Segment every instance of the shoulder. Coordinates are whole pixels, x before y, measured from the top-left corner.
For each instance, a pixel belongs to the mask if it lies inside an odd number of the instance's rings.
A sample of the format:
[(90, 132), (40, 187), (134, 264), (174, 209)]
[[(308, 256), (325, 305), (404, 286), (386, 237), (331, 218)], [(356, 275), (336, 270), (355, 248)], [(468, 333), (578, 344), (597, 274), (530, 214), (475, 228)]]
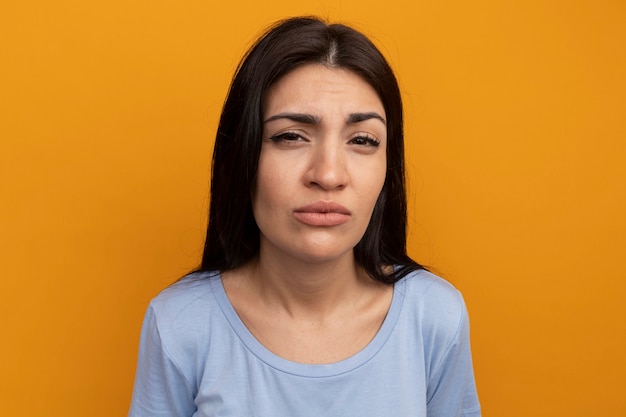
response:
[(181, 316), (186, 316), (188, 312), (209, 307), (213, 295), (212, 280), (219, 279), (219, 274), (215, 273), (200, 272), (190, 274), (161, 291), (158, 295), (151, 300), (150, 306), (161, 318), (174, 319)]
[(396, 284), (396, 288), (404, 298), (403, 305), (403, 315), (413, 322), (418, 324), (424, 336), (433, 338), (434, 342), (444, 343), (458, 337), (463, 330), (468, 324), (466, 307), (462, 295), (453, 285), (429, 271), (423, 270), (418, 270), (407, 275)]
[(463, 299), (461, 294), (452, 284), (440, 277), (426, 270), (418, 270), (410, 273), (399, 281), (395, 287), (410, 301), (416, 302), (420, 306), (424, 308), (437, 308), (437, 310), (457, 310), (464, 307)]
[(201, 272), (189, 274), (182, 279), (163, 290), (150, 303), (147, 315), (151, 320), (150, 325), (155, 328), (164, 347), (173, 354), (182, 347), (189, 347), (206, 343), (215, 329), (219, 329), (215, 322), (220, 322), (221, 312), (216, 297), (215, 290), (216, 280), (220, 279), (218, 273)]
[(195, 273), (187, 276), (160, 292), (151, 302), (145, 315), (140, 342), (135, 386), (130, 415), (155, 415), (154, 410), (172, 410), (166, 415), (191, 415), (194, 408), (193, 399), (197, 393), (197, 385), (203, 371), (202, 365), (210, 342), (223, 327), (219, 325), (219, 313), (213, 288), (219, 280), (219, 274)]
[(398, 283), (404, 288), (405, 299), (403, 304), (404, 330), (416, 336), (421, 344), (419, 352), (424, 361), (424, 368), (427, 387), (428, 415), (446, 416), (455, 415), (480, 415), (480, 407), (477, 397), (473, 374), (469, 334), (469, 322), (466, 308), (462, 295), (452, 284), (429, 272), (421, 270), (410, 274)]

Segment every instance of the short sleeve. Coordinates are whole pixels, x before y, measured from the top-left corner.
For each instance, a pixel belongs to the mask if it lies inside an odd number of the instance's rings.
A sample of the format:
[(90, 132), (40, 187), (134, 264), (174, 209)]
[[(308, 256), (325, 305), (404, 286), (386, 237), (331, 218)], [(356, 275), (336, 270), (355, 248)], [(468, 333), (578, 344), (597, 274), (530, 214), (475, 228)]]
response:
[(481, 417), (481, 412), (475, 384), (470, 346), (469, 329), (469, 322), (466, 308), (461, 298), (462, 306), (462, 315), (455, 335), (448, 347), (435, 365), (428, 381), (427, 394), (427, 417)]
[(156, 314), (151, 305), (145, 315), (141, 335), (138, 362), (132, 399), (129, 413), (129, 417), (179, 417), (192, 416), (196, 409), (190, 384), (186, 379), (180, 369), (168, 354), (162, 340), (159, 330)]

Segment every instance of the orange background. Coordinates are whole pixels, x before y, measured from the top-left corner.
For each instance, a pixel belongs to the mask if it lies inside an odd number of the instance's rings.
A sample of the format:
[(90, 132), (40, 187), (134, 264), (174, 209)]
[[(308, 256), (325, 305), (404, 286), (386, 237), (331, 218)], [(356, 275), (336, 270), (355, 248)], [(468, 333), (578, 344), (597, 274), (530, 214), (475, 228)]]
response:
[(374, 38), (396, 69), (405, 99), (411, 200), (410, 253), (418, 260), (431, 266), (463, 291), (469, 305), (477, 382), (485, 417), (626, 416), (626, 189), (626, 3), (618, 0), (545, 1), (419, 0), (413, 2), (357, 0), (292, 2), (111, 0), (107, 2), (4, 0), (0, 8), (0, 196), (1, 297), (0, 310), (0, 416), (122, 416), (130, 400), (141, 320), (150, 297), (198, 263), (205, 224), (210, 153), (217, 120), (232, 72), (249, 42), (270, 22), (289, 15), (314, 13), (356, 25)]

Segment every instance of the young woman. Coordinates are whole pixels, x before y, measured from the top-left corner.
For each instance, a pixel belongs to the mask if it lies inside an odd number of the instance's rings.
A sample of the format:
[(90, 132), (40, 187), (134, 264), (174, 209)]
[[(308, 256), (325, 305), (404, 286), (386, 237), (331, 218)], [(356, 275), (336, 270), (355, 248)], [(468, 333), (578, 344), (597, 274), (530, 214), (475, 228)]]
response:
[(223, 109), (214, 150), (208, 231), (201, 268), (160, 293), (150, 304), (143, 327), (131, 416), (254, 416), (271, 417), (318, 416), (426, 416), (430, 417), (481, 416), (472, 370), (467, 313), (461, 295), (450, 285), (422, 268), (407, 256), (402, 106), (396, 78), (382, 55), (366, 37), (345, 25), (327, 24), (313, 17), (283, 20), (263, 35), (245, 56), (236, 73)]

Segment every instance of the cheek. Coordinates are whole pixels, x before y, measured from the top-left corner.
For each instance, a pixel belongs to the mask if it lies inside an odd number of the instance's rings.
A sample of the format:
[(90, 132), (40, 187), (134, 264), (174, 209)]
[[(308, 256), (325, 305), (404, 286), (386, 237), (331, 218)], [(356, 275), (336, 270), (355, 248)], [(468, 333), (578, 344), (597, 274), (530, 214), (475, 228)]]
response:
[(267, 227), (267, 225), (273, 222), (271, 215), (275, 210), (276, 203), (273, 196), (269, 193), (271, 189), (261, 177), (258, 177), (252, 195), (252, 214), (262, 234)]
[(367, 203), (370, 208), (369, 217), (370, 215), (370, 220), (371, 222), (371, 217), (376, 207), (376, 205), (381, 195), (384, 183), (384, 178), (383, 181), (379, 181), (377, 184), (376, 192), (373, 192), (370, 197)]
[(288, 197), (285, 196), (285, 191), (288, 187), (285, 183), (284, 173), (274, 167), (276, 167), (275, 161), (267, 160), (267, 158), (260, 158), (255, 184), (251, 193), (253, 213), (258, 222), (258, 216), (271, 217), (271, 213), (283, 206)]
[(370, 192), (369, 193), (365, 193), (372, 202), (376, 202), (382, 190), (385, 182), (387, 168), (386, 159), (382, 158), (362, 173), (363, 185), (369, 188)]

